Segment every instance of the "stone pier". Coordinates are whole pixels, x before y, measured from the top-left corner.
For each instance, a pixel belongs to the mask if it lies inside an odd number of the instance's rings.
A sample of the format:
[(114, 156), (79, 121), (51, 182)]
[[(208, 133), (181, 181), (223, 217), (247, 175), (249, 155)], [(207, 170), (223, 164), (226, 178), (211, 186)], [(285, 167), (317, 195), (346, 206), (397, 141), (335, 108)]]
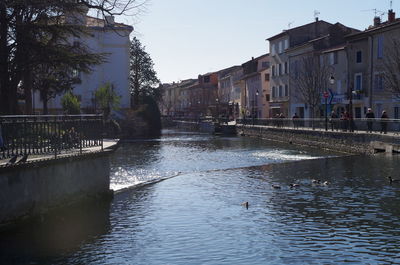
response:
[(39, 215), (53, 209), (71, 204), (89, 198), (99, 198), (105, 196), (110, 196), (110, 168), (109, 158), (116, 145), (116, 141), (105, 143), (105, 148), (101, 151), (101, 147), (85, 149), (82, 154), (75, 152), (62, 154), (56, 157), (50, 156), (32, 156), (25, 164), (6, 165), (3, 160), (0, 164), (0, 226), (27, 217)]

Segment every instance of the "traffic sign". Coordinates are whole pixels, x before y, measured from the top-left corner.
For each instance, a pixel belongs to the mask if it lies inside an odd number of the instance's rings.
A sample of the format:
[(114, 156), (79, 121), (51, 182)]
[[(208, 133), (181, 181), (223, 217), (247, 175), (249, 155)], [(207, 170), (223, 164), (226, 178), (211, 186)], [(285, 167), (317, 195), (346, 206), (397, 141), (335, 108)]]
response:
[(329, 93), (326, 91), (324, 91), (323, 96), (323, 97), (327, 99), (329, 97)]

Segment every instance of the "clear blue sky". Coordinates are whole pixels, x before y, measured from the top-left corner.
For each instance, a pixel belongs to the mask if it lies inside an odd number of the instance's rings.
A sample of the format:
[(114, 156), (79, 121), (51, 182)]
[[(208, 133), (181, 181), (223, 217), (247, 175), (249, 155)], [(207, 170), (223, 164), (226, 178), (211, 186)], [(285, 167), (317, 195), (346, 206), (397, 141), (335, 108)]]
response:
[[(135, 27), (134, 35), (138, 37), (146, 47), (146, 51), (150, 54), (155, 64), (155, 68), (162, 82), (169, 82), (198, 77), (197, 75), (241, 64), (250, 59), (268, 52), (268, 43), (265, 39), (279, 33), (283, 30), (288, 28), (288, 24), (292, 22), (292, 28), (314, 21), (314, 9), (320, 12), (319, 19), (332, 23), (339, 22), (347, 26), (363, 30), (372, 24), (374, 13), (371, 9), (376, 9), (386, 12), (390, 6), (390, 0), (318, 0), (305, 0), (301, 1), (289, 0), (165, 0), (150, 0), (146, 12), (134, 20), (130, 17), (120, 17), (115, 20), (119, 22), (129, 23)], [(393, 0), (393, 9), (400, 17), (400, 0)], [(382, 18), (387, 19), (386, 13)]]

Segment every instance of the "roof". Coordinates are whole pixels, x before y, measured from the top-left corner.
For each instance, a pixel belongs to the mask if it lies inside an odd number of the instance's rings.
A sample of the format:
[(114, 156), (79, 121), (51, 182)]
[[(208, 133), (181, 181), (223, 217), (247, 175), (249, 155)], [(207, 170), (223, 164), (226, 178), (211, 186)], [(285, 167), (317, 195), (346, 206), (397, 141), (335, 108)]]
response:
[(399, 26), (400, 24), (400, 19), (397, 19), (393, 22), (384, 22), (377, 26), (373, 26), (361, 32), (356, 33), (347, 35), (346, 37), (350, 39), (366, 36), (383, 30), (386, 30), (392, 27)]
[(133, 27), (132, 26), (121, 23), (118, 23), (116, 22), (112, 24), (107, 24), (105, 20), (106, 19), (101, 19), (96, 17), (86, 16), (86, 25), (87, 27), (91, 27), (98, 28), (98, 27), (103, 28), (108, 27), (114, 29), (127, 29), (132, 31), (133, 29)]
[(296, 27), (291, 29), (285, 30), (282, 32), (267, 39), (269, 41), (282, 37), (288, 34), (293, 31), (306, 27), (307, 27), (314, 24), (319, 23), (324, 23), (332, 25), (334, 25), (330, 23), (323, 20), (319, 20), (307, 24)]
[(292, 47), (286, 50), (286, 52), (288, 52), (299, 49), (303, 47), (307, 47), (306, 46), (323, 39), (330, 37), (329, 33), (328, 35), (326, 35), (313, 39), (310, 40), (299, 45), (295, 46)]
[(331, 47), (327, 49), (322, 51), (322, 53), (329, 53), (337, 51), (344, 50), (346, 48), (346, 44), (343, 44), (339, 45), (335, 47)]

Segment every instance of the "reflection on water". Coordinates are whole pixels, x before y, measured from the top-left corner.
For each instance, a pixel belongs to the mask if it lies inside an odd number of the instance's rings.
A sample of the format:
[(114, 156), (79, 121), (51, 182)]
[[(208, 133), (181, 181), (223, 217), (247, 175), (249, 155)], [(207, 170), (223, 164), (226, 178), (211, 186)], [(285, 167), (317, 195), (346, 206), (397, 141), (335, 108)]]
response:
[[(59, 236), (49, 227), (50, 240), (41, 241), (42, 237), (46, 239), (46, 229), (34, 234), (38, 240), (29, 240), (31, 227), (22, 231), (13, 244), (9, 244), (12, 232), (7, 236), (0, 235), (1, 247), (0, 258), (21, 253), (26, 258), (18, 260), (37, 262), (35, 264), (343, 264), (385, 264), (396, 263), (400, 254), (400, 184), (389, 185), (387, 176), (397, 176), (400, 169), (399, 157), (341, 157), (313, 149), (299, 149), (291, 145), (275, 144), (247, 138), (222, 138), (191, 134), (176, 134), (171, 132), (159, 140), (127, 143), (112, 158), (113, 185), (130, 186), (136, 183), (177, 175), (176, 177), (151, 185), (142, 186), (117, 193), (109, 210), (103, 211), (99, 222), (94, 221), (95, 213), (90, 219), (68, 218), (69, 229), (76, 226), (81, 236), (71, 235), (75, 239), (69, 241), (66, 236)], [(51, 240), (65, 242), (68, 246), (49, 247)], [(95, 229), (81, 222), (99, 224)], [(246, 201), (250, 203), (248, 210), (241, 204)], [(300, 184), (298, 188), (290, 188), (291, 183)], [(5, 245), (12, 245), (11, 250), (3, 250)], [(274, 189), (271, 185), (279, 185), (282, 189)], [(321, 180), (319, 184), (313, 183), (313, 179)], [(60, 228), (66, 224), (56, 222)]]
[(110, 203), (105, 201), (91, 202), (87, 201), (79, 204), (54, 211), (50, 214), (45, 215), (15, 226), (5, 231), (0, 232), (0, 264), (46, 264), (48, 258), (53, 258), (57, 259), (74, 252), (78, 250), (82, 244), (95, 241), (100, 237), (108, 232), (110, 224), (109, 219)]

